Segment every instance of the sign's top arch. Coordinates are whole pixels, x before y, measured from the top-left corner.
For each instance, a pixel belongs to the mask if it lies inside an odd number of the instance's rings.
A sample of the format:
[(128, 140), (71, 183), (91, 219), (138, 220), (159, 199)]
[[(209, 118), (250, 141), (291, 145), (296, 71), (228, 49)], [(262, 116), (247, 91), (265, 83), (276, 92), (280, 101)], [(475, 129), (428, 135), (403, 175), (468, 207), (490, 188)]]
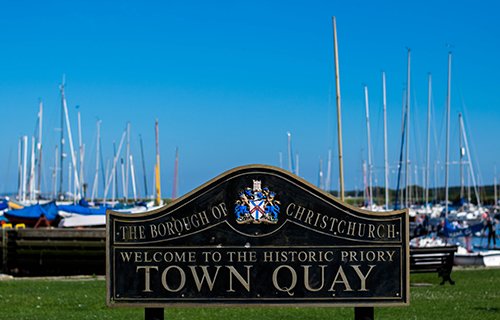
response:
[(279, 168), (262, 165), (247, 165), (227, 171), (166, 206), (147, 213), (133, 215), (108, 211), (108, 220), (112, 220), (118, 228), (142, 222), (148, 225), (160, 234), (154, 238), (155, 233), (151, 233), (140, 239), (133, 239), (115, 231), (117, 242), (135, 242), (146, 243), (166, 241), (184, 237), (219, 224), (224, 223), (237, 233), (250, 237), (258, 237), (267, 236), (279, 230), (284, 226), (291, 223), (327, 236), (356, 242), (369, 241), (381, 241), (398, 242), (402, 240), (403, 233), (401, 229), (402, 221), (406, 216), (406, 211), (372, 212), (360, 209), (342, 202), (336, 198), (297, 176)]

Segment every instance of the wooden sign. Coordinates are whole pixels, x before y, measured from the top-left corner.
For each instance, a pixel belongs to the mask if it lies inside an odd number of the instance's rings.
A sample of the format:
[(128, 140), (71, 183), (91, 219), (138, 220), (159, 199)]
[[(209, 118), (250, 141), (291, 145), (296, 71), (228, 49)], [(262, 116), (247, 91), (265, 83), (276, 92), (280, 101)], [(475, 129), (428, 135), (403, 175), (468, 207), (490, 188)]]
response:
[(123, 214), (109, 211), (107, 217), (107, 302), (109, 306), (133, 306), (160, 307), (174, 305), (212, 304), (231, 305), (271, 305), (360, 306), (405, 305), (409, 303), (409, 279), (408, 216), (404, 210), (378, 213), (365, 211), (349, 206), (294, 175), (274, 167), (253, 165), (234, 169), (223, 174), (165, 207), (145, 214)]

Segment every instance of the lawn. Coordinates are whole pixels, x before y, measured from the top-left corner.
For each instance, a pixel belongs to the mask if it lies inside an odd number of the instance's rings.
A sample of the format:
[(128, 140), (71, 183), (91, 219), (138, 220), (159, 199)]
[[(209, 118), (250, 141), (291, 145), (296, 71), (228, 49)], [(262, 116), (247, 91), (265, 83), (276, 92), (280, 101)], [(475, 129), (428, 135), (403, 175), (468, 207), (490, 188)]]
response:
[[(129, 319), (144, 319), (143, 309), (133, 308), (108, 308), (105, 304), (105, 281), (96, 279), (84, 280), (40, 280), (19, 279), (0, 281), (0, 319)], [(426, 274), (412, 275), (411, 302), (409, 307), (387, 308), (375, 308), (375, 319), (451, 319), (455, 320), (466, 319), (500, 319), (500, 269), (464, 269), (453, 271), (452, 278), (456, 281), (456, 285), (440, 285), (436, 274)], [(197, 319), (212, 320), (236, 319), (240, 320), (253, 319), (353, 319), (353, 308), (295, 308), (273, 307), (233, 308), (172, 308), (165, 311), (165, 319), (180, 320)]]

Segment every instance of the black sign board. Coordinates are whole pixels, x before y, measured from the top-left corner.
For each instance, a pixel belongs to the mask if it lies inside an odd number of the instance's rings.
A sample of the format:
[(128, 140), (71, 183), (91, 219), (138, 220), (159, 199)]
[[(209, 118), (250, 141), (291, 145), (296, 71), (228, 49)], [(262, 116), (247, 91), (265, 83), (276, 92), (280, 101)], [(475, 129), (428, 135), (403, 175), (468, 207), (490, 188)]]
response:
[(409, 303), (408, 218), (406, 211), (368, 212), (349, 206), (294, 175), (274, 167), (251, 165), (228, 171), (165, 207), (143, 214), (123, 214), (107, 211), (107, 302), (109, 306), (156, 306), (206, 304), (284, 305), (349, 306), (405, 305)]

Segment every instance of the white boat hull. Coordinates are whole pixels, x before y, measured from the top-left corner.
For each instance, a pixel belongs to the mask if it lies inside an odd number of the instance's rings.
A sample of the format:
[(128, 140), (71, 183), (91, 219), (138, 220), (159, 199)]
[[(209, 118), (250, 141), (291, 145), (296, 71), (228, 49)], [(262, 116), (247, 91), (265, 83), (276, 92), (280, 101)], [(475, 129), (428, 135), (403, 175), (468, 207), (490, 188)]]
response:
[(455, 254), (454, 261), (455, 265), (464, 266), (479, 266), (496, 267), (500, 267), (500, 251), (490, 250), (492, 251), (477, 252), (469, 253)]
[(105, 226), (106, 222), (106, 215), (88, 215), (72, 214), (68, 215), (62, 219), (59, 224), (59, 227), (90, 227)]

